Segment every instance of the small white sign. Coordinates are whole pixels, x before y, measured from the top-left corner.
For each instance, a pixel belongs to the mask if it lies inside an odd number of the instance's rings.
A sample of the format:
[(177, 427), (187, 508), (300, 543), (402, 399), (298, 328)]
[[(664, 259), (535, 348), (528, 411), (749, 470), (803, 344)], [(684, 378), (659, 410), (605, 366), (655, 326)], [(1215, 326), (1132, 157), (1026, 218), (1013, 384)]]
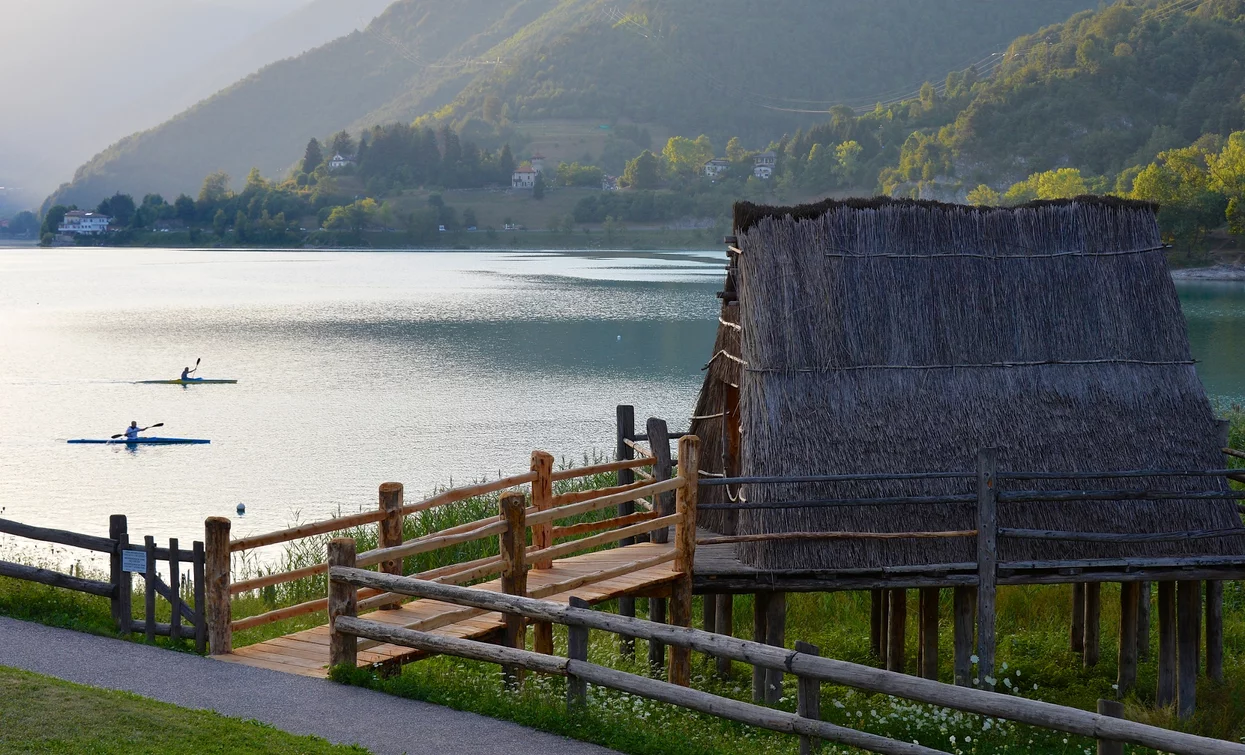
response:
[(122, 550), (122, 569), (127, 572), (146, 573), (146, 552), (139, 550)]

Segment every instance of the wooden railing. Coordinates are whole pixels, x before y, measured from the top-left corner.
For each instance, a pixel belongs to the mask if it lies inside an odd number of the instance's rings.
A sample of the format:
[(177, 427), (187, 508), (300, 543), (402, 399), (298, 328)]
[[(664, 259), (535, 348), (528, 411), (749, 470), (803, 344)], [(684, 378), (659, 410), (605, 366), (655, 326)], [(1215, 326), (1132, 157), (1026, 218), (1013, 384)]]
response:
[[(355, 564), (377, 568), (382, 572), (401, 576), (404, 560), (422, 554), (501, 536), (508, 527), (501, 515), (464, 523), (408, 541), (403, 540), (403, 519), (481, 496), (519, 489), (519, 495), (530, 504), (524, 512), (525, 526), (532, 528), (534, 563), (541, 569), (552, 559), (574, 552), (563, 545), (553, 549), (555, 540), (620, 528), (628, 530), (623, 538), (669, 526), (669, 520), (657, 525), (658, 516), (651, 511), (628, 514), (604, 521), (582, 522), (560, 527), (553, 522), (583, 515), (675, 489), (678, 485), (669, 479), (658, 486), (630, 483), (610, 488), (554, 494), (553, 483), (615, 472), (622, 473), (654, 465), (650, 457), (554, 471), (552, 455), (535, 451), (530, 471), (494, 481), (444, 491), (415, 503), (405, 504), (402, 484), (385, 482), (380, 488), (378, 510), (329, 519), (272, 532), (231, 540), (229, 519), (211, 518), (205, 523), (207, 550), (209, 638), (213, 654), (231, 653), (233, 632), (327, 610), (328, 598), (319, 598), (238, 619), (232, 617), (231, 597), (325, 574), (329, 564), (319, 563), (279, 573), (262, 575), (235, 582), (231, 579), (231, 556), (260, 548), (291, 543), (372, 524), (377, 525), (377, 548), (357, 555)], [(501, 573), (504, 565), (501, 555), (444, 566), (416, 575), (443, 583), (463, 584)], [(363, 608), (395, 605), (399, 598), (366, 592), (361, 595)], [(598, 536), (595, 547), (614, 542)]]
[[(206, 651), (207, 629), (204, 611), (205, 551), (203, 542), (195, 542), (192, 550), (180, 550), (177, 539), (170, 539), (168, 547), (157, 547), (153, 537), (147, 536), (141, 549), (130, 547), (127, 520), (123, 514), (110, 517), (110, 529), (108, 538), (28, 525), (0, 518), (0, 533), (43, 542), (53, 543), (109, 554), (109, 581), (105, 582), (0, 560), (0, 575), (104, 597), (110, 599), (112, 619), (123, 636), (140, 631), (150, 643), (159, 635), (174, 640), (193, 638), (198, 652)], [(140, 573), (145, 580), (143, 620), (138, 622), (133, 619), (132, 598), (132, 573)], [(170, 623), (156, 622), (157, 598), (162, 598), (172, 606)], [(189, 566), (193, 575), (189, 591), (193, 596), (193, 603), (184, 601), (181, 569)], [(158, 575), (158, 563), (163, 561), (168, 565), (169, 579), (167, 583)]]
[[(584, 704), (587, 682), (759, 727), (796, 734), (808, 740), (819, 739), (881, 753), (941, 753), (935, 749), (834, 725), (821, 720), (819, 705), (820, 684), (829, 683), (1096, 739), (1103, 743), (1123, 742), (1184, 755), (1243, 755), (1244, 746), (1019, 697), (956, 686), (818, 656), (816, 648), (800, 643), (795, 651), (707, 632), (589, 610), (584, 603), (567, 607), (535, 599), (442, 585), (417, 579), (374, 573), (337, 563), (330, 567), (330, 594), (334, 602), (330, 642), (334, 663), (353, 664), (361, 637), (373, 643), (399, 645), (430, 652), (501, 664), (513, 678), (515, 668), (568, 677), (568, 704), (573, 707)], [(692, 650), (780, 672), (793, 673), (798, 679), (798, 714), (790, 714), (603, 667), (587, 661), (589, 629), (648, 640), (689, 654)], [(400, 628), (354, 616), (352, 594), (362, 587), (452, 604), (480, 612), (500, 612), (513, 619), (566, 625), (570, 633), (568, 658), (555, 657), (551, 651), (530, 652), (513, 643), (498, 645), (434, 635), (422, 630)], [(347, 549), (354, 543), (342, 540), (340, 547)]]

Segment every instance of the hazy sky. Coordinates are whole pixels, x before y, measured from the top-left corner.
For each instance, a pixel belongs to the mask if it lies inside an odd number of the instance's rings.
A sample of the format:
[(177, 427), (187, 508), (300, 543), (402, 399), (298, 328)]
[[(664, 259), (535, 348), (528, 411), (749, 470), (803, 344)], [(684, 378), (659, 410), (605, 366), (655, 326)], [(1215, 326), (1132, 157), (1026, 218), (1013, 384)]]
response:
[[(0, 186), (21, 187), (35, 204), (62, 182), (69, 181), (77, 167), (123, 136), (153, 126), (265, 64), (350, 32), (357, 22), (342, 22), (342, 10), (354, 6), (355, 0), (0, 0), (0, 83), (5, 94), (0, 102)], [(289, 24), (289, 15), (302, 11), (302, 24)]]

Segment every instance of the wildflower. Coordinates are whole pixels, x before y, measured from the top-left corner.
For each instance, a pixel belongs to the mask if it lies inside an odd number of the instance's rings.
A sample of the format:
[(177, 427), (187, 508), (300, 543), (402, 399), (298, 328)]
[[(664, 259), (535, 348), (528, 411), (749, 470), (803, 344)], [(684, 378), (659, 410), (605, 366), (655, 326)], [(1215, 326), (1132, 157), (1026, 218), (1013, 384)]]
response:
[(976, 654), (972, 654), (970, 658), (971, 663), (975, 665), (975, 664), (979, 663), (979, 658)]
[(1013, 688), (1012, 687), (1012, 683), (1010, 679), (1008, 678), (1003, 678), (1003, 684), (1009, 689)]
[(1007, 671), (1009, 667), (1007, 662), (1003, 662), (1002, 665), (1002, 669), (1003, 671)]

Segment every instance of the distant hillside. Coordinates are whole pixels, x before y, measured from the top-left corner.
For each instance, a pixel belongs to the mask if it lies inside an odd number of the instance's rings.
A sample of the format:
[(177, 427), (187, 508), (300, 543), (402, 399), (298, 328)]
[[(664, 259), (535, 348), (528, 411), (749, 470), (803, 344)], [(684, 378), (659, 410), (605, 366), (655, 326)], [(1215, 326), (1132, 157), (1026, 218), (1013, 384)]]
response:
[(486, 116), (528, 131), (546, 119), (623, 119), (690, 134), (737, 135), (765, 142), (788, 129), (822, 120), (833, 103), (864, 104), (908, 95), (924, 80), (973, 63), (989, 64), (989, 55), (1018, 36), (1095, 4), (1098, 0), (1044, 0), (1040, 3), (936, 0), (623, 0), (399, 0), (361, 33), (352, 34), (290, 60), (275, 63), (153, 129), (122, 140), (79, 169), (72, 184), (56, 192), (56, 201), (87, 204), (113, 192), (195, 192), (205, 173), (222, 168), (239, 180), (254, 165), (270, 176), (282, 173), (299, 158), (308, 137), (433, 114), (437, 121), (461, 123)]
[(1204, 0), (1200, 3), (1117, 3), (1096, 13), (1085, 13), (1014, 41), (993, 79), (983, 83), (943, 121), (946, 125), (908, 139), (898, 169), (883, 184), (905, 192), (926, 183), (924, 191), (950, 196), (983, 182), (1004, 188), (1030, 174), (1062, 167), (1075, 167), (1087, 174), (1113, 176), (1132, 166), (1148, 164), (1160, 151), (1185, 146), (1207, 134), (1226, 135), (1245, 126), (1245, 0)]

